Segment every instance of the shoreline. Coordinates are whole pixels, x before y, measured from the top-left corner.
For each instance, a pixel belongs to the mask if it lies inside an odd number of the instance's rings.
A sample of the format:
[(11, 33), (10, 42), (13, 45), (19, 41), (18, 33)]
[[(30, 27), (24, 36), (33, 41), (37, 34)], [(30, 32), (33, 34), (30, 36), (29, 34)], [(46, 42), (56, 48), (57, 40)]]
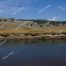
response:
[(66, 35), (46, 35), (42, 36), (12, 36), (6, 37), (0, 36), (0, 40), (39, 40), (37, 39), (44, 40), (66, 40)]

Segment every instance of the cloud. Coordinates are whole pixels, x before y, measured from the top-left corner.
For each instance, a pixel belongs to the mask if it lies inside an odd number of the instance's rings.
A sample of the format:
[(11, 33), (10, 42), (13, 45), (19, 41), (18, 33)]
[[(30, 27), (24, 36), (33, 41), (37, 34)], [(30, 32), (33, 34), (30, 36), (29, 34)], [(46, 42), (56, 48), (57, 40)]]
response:
[(44, 11), (50, 7), (52, 6), (50, 5), (48, 5), (43, 8), (44, 9), (39, 10), (39, 14), (40, 13)]
[(57, 8), (62, 10), (66, 10), (66, 7), (60, 6), (57, 7)]
[(18, 9), (11, 14), (14, 15), (23, 10), (25, 8), (23, 7), (22, 7)]
[(53, 18), (47, 20), (52, 20), (53, 21), (57, 20), (57, 17), (53, 17)]

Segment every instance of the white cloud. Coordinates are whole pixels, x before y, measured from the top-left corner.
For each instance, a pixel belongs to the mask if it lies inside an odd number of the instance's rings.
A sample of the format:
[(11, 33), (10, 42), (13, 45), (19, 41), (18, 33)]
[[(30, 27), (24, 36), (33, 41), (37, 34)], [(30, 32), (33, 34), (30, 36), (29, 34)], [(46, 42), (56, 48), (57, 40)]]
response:
[(44, 11), (50, 7), (52, 5), (48, 5), (43, 8), (44, 9), (39, 10), (39, 14), (40, 13)]
[(66, 10), (66, 7), (58, 6), (57, 8), (62, 10)]
[(23, 10), (25, 8), (23, 7), (21, 8), (20, 8), (16, 10), (11, 14), (14, 15)]
[(57, 20), (57, 17), (53, 17), (53, 18), (47, 20), (52, 20), (53, 21)]

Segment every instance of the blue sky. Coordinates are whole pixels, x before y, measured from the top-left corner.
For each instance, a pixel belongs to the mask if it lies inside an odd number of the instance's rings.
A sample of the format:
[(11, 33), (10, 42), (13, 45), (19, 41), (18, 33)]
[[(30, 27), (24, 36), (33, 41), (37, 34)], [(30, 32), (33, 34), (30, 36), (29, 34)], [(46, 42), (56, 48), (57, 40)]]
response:
[(0, 17), (16, 18), (30, 19), (46, 19), (59, 20), (66, 20), (66, 0), (0, 0)]

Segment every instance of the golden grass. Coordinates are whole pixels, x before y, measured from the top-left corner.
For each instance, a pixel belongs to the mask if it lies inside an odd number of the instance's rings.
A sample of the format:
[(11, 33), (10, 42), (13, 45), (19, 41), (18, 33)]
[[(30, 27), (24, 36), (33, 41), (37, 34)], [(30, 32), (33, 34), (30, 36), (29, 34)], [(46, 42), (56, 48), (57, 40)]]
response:
[(66, 32), (66, 30), (64, 28), (63, 30), (59, 29), (14, 29), (10, 30), (0, 30), (0, 33), (33, 33), (31, 34), (40, 33), (57, 33)]
[[(14, 28), (21, 24), (22, 23), (16, 22), (18, 23), (12, 23), (6, 22), (8, 23), (0, 23), (0, 26), (5, 25), (1, 30), (0, 28), (0, 33), (30, 33), (34, 34), (37, 33), (54, 33), (65, 32), (66, 34), (66, 28), (63, 26), (55, 27), (53, 28), (47, 27), (43, 29), (41, 27), (40, 29), (36, 28), (29, 28), (31, 29), (25, 28), (20, 28), (16, 29)], [(8, 29), (10, 30), (7, 29), (3, 29), (6, 28), (11, 28), (12, 26), (12, 29)]]

